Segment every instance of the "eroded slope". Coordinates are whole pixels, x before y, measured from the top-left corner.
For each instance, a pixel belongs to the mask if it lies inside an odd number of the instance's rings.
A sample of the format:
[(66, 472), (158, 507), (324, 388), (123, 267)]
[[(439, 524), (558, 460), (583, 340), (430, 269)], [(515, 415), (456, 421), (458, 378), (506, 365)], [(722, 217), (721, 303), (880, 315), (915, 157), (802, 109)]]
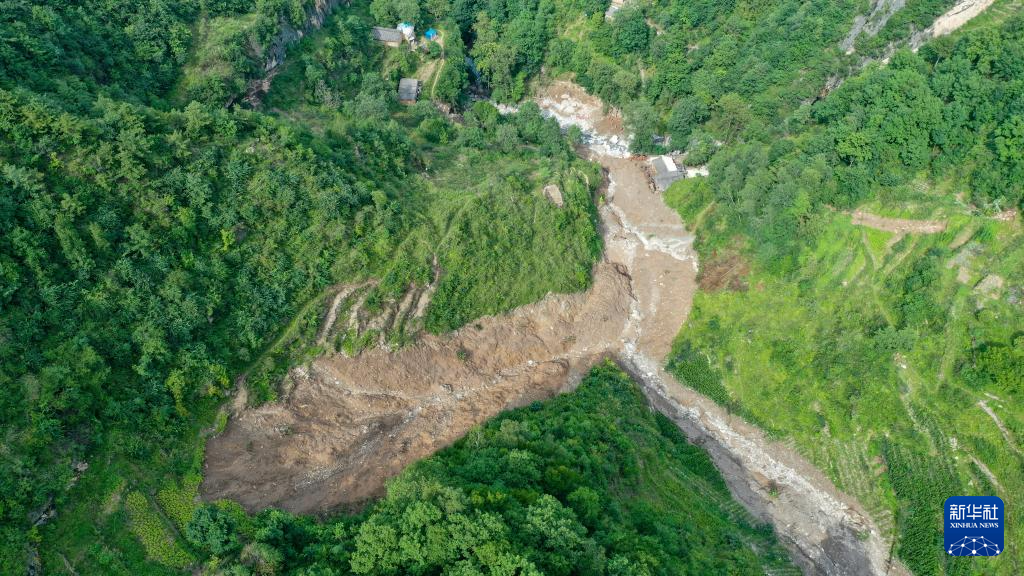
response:
[(427, 336), (397, 353), (373, 350), (353, 358), (332, 355), (293, 370), (282, 402), (242, 411), (233, 418), (225, 433), (209, 442), (203, 494), (208, 498), (230, 497), (255, 510), (272, 505), (303, 513), (356, 504), (383, 491), (384, 482), (408, 464), (446, 446), (473, 427), (505, 409), (550, 396), (573, 386), (598, 357), (612, 355), (635, 376), (653, 406), (671, 418), (692, 440), (707, 450), (736, 498), (760, 520), (771, 522), (797, 561), (809, 572), (833, 574), (903, 573), (890, 559), (888, 544), (861, 508), (791, 448), (768, 440), (763, 433), (702, 396), (679, 385), (660, 365), (691, 307), (697, 269), (691, 238), (677, 215), (649, 187), (641, 159), (621, 158), (616, 146), (623, 135), (600, 130), (615, 123), (607, 120), (599, 102), (567, 83), (555, 83), (537, 99), (554, 116), (567, 110), (588, 120), (591, 155), (607, 169), (609, 184), (600, 213), (606, 254), (596, 270), (593, 288), (580, 295), (551, 296), (502, 316), (486, 318), (444, 337)]

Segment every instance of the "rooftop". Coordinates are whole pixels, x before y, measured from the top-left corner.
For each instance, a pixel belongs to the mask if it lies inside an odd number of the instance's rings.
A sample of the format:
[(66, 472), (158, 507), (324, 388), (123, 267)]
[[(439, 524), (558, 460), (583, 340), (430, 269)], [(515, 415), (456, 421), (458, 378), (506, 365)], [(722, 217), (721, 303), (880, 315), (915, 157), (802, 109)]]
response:
[(660, 156), (653, 159), (653, 164), (656, 171), (659, 175), (662, 174), (677, 173), (678, 169), (672, 158), (668, 156)]
[(654, 182), (659, 191), (664, 191), (676, 180), (685, 176), (685, 174), (679, 170), (673, 159), (668, 156), (659, 156), (654, 158), (651, 162), (654, 169)]
[(378, 27), (373, 27), (372, 32), (374, 39), (383, 42), (401, 42), (403, 38), (402, 33), (397, 29)]
[(402, 78), (399, 83), (398, 96), (400, 101), (414, 101), (417, 99), (420, 89), (420, 80), (409, 78)]

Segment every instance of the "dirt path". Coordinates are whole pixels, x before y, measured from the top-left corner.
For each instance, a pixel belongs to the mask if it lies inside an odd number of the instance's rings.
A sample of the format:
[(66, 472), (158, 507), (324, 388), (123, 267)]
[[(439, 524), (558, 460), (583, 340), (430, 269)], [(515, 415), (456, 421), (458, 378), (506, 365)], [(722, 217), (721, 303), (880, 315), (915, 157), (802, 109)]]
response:
[(910, 42), (912, 49), (916, 50), (928, 40), (952, 33), (974, 18), (979, 15), (993, 4), (996, 0), (961, 0), (949, 10), (934, 21), (932, 25), (913, 36)]
[(932, 234), (942, 232), (947, 228), (947, 221), (931, 220), (915, 220), (883, 217), (860, 210), (857, 210), (851, 213), (853, 224), (872, 228), (883, 231), (899, 234), (915, 233), (920, 234)]
[(611, 356), (633, 374), (654, 407), (677, 423), (690, 440), (706, 448), (735, 496), (756, 517), (770, 523), (807, 573), (836, 574), (906, 573), (900, 566), (889, 566), (889, 547), (863, 510), (799, 455), (676, 381), (660, 367), (689, 311), (696, 288), (697, 261), (691, 238), (678, 216), (650, 188), (641, 162), (627, 157), (617, 114), (604, 114), (600, 103), (571, 84), (556, 83), (537, 96), (542, 108), (563, 122), (579, 121), (588, 132), (589, 154), (607, 169), (608, 184), (600, 214), (606, 254), (595, 268), (593, 288), (582, 294), (554, 295), (501, 316), (486, 318), (446, 336), (423, 336), (417, 343), (393, 353), (377, 348), (354, 358), (328, 356), (292, 370), (281, 402), (239, 412), (232, 418), (224, 434), (209, 441), (202, 494), (207, 499), (231, 497), (251, 511), (273, 505), (297, 512), (316, 512), (352, 506), (383, 493), (385, 480), (398, 474), (405, 466), (442, 448), (501, 411), (571, 389), (598, 359)]
[(1019, 455), (1022, 454), (1020, 450), (1013, 438), (1013, 437), (999, 417), (988, 405), (985, 400), (979, 400), (978, 405), (994, 422), (1002, 434), (1008, 446)]

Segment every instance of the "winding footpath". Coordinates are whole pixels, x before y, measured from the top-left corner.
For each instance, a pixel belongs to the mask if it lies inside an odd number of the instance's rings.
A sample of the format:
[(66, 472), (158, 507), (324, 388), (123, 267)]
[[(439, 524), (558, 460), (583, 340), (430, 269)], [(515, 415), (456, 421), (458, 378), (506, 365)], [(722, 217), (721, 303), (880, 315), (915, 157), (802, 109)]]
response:
[(209, 441), (202, 494), (207, 499), (230, 497), (252, 511), (272, 505), (300, 513), (355, 506), (382, 493), (385, 482), (411, 463), (448, 445), (499, 412), (572, 389), (594, 363), (609, 357), (633, 375), (653, 407), (675, 422), (691, 441), (707, 450), (735, 497), (752, 515), (773, 525), (778, 536), (807, 574), (907, 574), (906, 570), (890, 558), (890, 545), (860, 506), (793, 450), (768, 438), (759, 430), (673, 379), (661, 365), (691, 309), (698, 267), (693, 238), (677, 215), (649, 185), (642, 160), (629, 157), (619, 117), (573, 84), (558, 82), (542, 90), (536, 100), (543, 110), (563, 124), (576, 123), (585, 132), (588, 156), (606, 169), (608, 182), (600, 212), (605, 254), (595, 269), (592, 289), (580, 294), (553, 295), (503, 315), (485, 318), (446, 336), (424, 335), (417, 343), (395, 352), (375, 348), (352, 358), (341, 355), (325, 356), (290, 371), (282, 399), (274, 404), (237, 410), (224, 433)]

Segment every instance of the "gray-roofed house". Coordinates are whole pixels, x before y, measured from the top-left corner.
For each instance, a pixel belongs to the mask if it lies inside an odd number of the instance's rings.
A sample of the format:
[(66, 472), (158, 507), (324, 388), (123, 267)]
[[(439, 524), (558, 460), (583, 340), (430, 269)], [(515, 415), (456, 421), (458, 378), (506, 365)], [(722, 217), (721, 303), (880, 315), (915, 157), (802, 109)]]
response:
[(685, 176), (685, 173), (679, 169), (670, 156), (658, 156), (652, 160), (654, 183), (659, 191), (664, 191), (676, 180)]
[(415, 103), (420, 92), (421, 87), (421, 83), (418, 79), (402, 78), (399, 83), (398, 92), (398, 99), (403, 104), (410, 104)]
[(374, 39), (390, 47), (398, 47), (402, 42), (404, 37), (401, 31), (393, 28), (373, 27), (372, 31), (372, 35)]

